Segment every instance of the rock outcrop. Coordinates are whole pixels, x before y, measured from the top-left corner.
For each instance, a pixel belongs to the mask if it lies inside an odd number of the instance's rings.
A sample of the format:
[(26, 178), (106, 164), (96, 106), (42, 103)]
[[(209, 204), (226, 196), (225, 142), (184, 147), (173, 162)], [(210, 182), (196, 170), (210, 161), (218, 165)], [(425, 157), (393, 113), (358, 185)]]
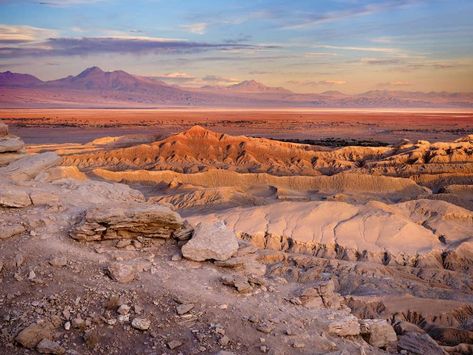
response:
[(184, 228), (184, 222), (178, 214), (163, 206), (131, 203), (132, 204), (112, 205), (95, 207), (88, 209), (78, 223), (74, 226), (70, 232), (70, 236), (75, 239), (81, 241), (97, 241), (109, 239), (133, 239), (138, 237), (153, 238), (171, 238), (174, 232)]
[(0, 191), (0, 207), (20, 208), (30, 206), (32, 203), (31, 199), (26, 189), (12, 185), (13, 184), (2, 183)]
[(397, 341), (397, 337), (395, 332), (393, 328), (386, 320), (382, 319), (361, 319), (360, 322), (360, 332), (364, 339), (370, 344), (376, 347), (380, 348), (385, 347), (390, 344)]
[(9, 134), (8, 126), (0, 122), (0, 167), (7, 165), (12, 162), (24, 156), (24, 148), (25, 144), (19, 137)]
[(32, 179), (42, 172), (49, 168), (61, 164), (62, 158), (55, 153), (51, 152), (46, 152), (35, 155), (27, 156), (23, 158), (17, 160), (9, 164), (8, 166), (0, 168), (0, 174), (2, 174), (9, 177), (10, 179), (18, 181)]
[(181, 249), (183, 256), (188, 259), (196, 261), (213, 260), (217, 260), (221, 261), (226, 260), (233, 256), (238, 251), (238, 242), (234, 233), (226, 227), (224, 223), (220, 222), (210, 224), (208, 223), (201, 223), (196, 226), (192, 237)]

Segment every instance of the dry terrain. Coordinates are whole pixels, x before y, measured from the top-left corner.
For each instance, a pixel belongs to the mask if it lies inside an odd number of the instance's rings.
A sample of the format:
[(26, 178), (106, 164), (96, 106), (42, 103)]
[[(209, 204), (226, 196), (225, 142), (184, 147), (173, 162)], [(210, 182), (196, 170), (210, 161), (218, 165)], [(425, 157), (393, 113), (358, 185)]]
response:
[(433, 111), (429, 112), (361, 110), (357, 111), (329, 110), (305, 110), (299, 109), (277, 110), (182, 109), (177, 110), (129, 109), (104, 110), (90, 109), (0, 109), (0, 119), (11, 126), (12, 133), (19, 135), (29, 144), (85, 142), (104, 136), (119, 136), (127, 134), (154, 134), (163, 137), (173, 133), (178, 133), (197, 124), (215, 131), (237, 135), (257, 136), (281, 139), (321, 140), (326, 143), (337, 143), (337, 140), (355, 143), (359, 140), (367, 140), (366, 144), (374, 142), (396, 143), (403, 138), (414, 140), (423, 139), (434, 141), (448, 141), (473, 133), (473, 112), (469, 111)]
[(198, 111), (2, 110), (0, 116), (10, 129), (0, 123), (0, 329), (0, 353), (19, 354), (35, 351), (59, 354), (199, 354), (472, 354), (473, 348), (473, 118), (471, 113), (259, 111), (250, 112)]

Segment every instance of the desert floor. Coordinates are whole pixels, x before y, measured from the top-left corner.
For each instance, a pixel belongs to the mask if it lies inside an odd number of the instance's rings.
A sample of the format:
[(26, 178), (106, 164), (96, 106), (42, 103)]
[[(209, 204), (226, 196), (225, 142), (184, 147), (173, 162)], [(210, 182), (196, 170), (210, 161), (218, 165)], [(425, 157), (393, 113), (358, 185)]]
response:
[(297, 110), (258, 111), (234, 110), (159, 110), (67, 109), (1, 109), (0, 120), (9, 125), (12, 133), (22, 137), (27, 144), (58, 143), (84, 143), (103, 136), (115, 136), (129, 134), (155, 134), (163, 137), (173, 133), (179, 132), (197, 124), (218, 132), (224, 132), (228, 134), (267, 137), (282, 139), (320, 139), (335, 138), (365, 140), (374, 140), (389, 143), (395, 143), (404, 138), (414, 140), (423, 139), (431, 141), (449, 141), (473, 133), (473, 112), (414, 112), (410, 111), (400, 112)]

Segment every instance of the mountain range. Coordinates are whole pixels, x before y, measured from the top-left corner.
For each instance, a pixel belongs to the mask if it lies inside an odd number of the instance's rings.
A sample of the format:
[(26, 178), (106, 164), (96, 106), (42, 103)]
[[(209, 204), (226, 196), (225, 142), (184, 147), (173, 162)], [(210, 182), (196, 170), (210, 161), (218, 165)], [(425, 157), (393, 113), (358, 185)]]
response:
[(206, 86), (199, 88), (187, 88), (169, 84), (156, 78), (133, 75), (121, 70), (106, 72), (97, 67), (91, 67), (76, 75), (50, 81), (43, 81), (30, 74), (15, 73), (8, 71), (0, 73), (0, 107), (6, 108), (23, 107), (131, 107), (240, 107), (263, 108), (290, 108), (294, 107), (307, 108), (473, 108), (473, 93), (425, 92), (415, 92), (380, 90), (375, 90), (353, 95), (345, 94), (338, 91), (328, 91), (317, 94), (304, 94), (296, 93), (281, 87), (270, 87), (253, 80), (247, 80), (237, 84), (226, 86)]

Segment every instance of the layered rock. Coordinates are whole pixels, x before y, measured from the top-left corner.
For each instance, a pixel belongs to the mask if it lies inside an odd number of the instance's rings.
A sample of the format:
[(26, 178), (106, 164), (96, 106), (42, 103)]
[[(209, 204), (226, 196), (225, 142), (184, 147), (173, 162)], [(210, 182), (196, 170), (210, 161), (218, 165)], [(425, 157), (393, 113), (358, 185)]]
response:
[(30, 206), (32, 203), (32, 201), (29, 194), (25, 188), (18, 187), (11, 184), (3, 183), (0, 189), (0, 207), (19, 208)]
[(46, 152), (35, 155), (27, 156), (10, 163), (8, 166), (0, 168), (0, 174), (7, 176), (11, 179), (16, 181), (32, 179), (42, 172), (49, 168), (56, 166), (62, 162), (62, 158), (55, 153), (51, 152)]
[(184, 228), (184, 221), (178, 214), (163, 206), (145, 204), (129, 203), (120, 205), (116, 204), (106, 206), (94, 207), (87, 210), (70, 232), (70, 236), (76, 240), (85, 241), (97, 241), (109, 239), (133, 239), (138, 237), (153, 238), (171, 238), (173, 233)]
[(0, 167), (8, 164), (18, 159), (24, 155), (23, 151), (25, 145), (23, 141), (19, 137), (9, 134), (8, 126), (0, 122)]

